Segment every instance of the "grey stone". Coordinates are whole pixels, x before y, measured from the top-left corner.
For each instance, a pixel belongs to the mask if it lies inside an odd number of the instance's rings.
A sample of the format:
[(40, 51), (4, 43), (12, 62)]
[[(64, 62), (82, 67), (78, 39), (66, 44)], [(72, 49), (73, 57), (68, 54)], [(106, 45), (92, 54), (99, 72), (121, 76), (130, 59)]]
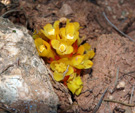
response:
[(19, 111), (20, 113), (25, 111), (29, 111), (29, 113), (53, 113), (57, 112), (58, 98), (54, 91), (49, 78), (49, 73), (43, 60), (39, 57), (36, 49), (34, 43), (33, 39), (28, 33), (27, 29), (21, 26), (19, 26), (15, 25), (8, 20), (6, 19), (0, 18), (0, 102), (10, 106), (9, 109), (13, 109)]

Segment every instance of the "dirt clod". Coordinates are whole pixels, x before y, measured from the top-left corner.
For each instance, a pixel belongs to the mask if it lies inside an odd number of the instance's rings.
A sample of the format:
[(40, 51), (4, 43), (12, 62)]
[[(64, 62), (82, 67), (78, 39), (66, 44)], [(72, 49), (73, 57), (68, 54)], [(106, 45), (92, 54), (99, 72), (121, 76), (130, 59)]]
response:
[(66, 16), (72, 14), (73, 14), (73, 10), (71, 8), (68, 4), (63, 4), (59, 12), (61, 16)]

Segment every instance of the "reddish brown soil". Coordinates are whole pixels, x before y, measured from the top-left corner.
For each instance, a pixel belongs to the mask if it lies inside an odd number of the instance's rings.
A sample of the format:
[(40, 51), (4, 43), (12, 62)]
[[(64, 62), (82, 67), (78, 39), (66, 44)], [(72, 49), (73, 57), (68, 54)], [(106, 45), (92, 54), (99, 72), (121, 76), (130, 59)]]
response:
[[(134, 84), (135, 86), (135, 43), (124, 37), (115, 30), (112, 27), (107, 21), (103, 15), (103, 11), (112, 23), (120, 30), (126, 33), (130, 36), (135, 40), (134, 34), (135, 32), (134, 28), (135, 22), (135, 0), (73, 0), (20, 0), (20, 2), (16, 2), (12, 0), (10, 5), (6, 5), (0, 4), (0, 15), (4, 14), (3, 17), (8, 18), (15, 23), (27, 27), (31, 35), (34, 30), (41, 29), (44, 25), (48, 23), (52, 23), (62, 17), (66, 17), (71, 19), (72, 21), (76, 21), (80, 23), (82, 27), (80, 30), (80, 37), (85, 36), (85, 41), (89, 42), (96, 50), (96, 54), (93, 60), (94, 64), (93, 68), (89, 70), (84, 70), (82, 74), (82, 78), (84, 85), (82, 93), (78, 96), (73, 96), (67, 89), (67, 88), (60, 83), (56, 83), (52, 82), (55, 90), (59, 97), (60, 103), (58, 107), (58, 112), (61, 113), (92, 113), (93, 110), (95, 110), (106, 88), (109, 87), (103, 99), (111, 99), (125, 103), (135, 105)], [(135, 113), (135, 106), (133, 107), (126, 106), (115, 102), (108, 102), (102, 101), (101, 105), (97, 112), (100, 113)], [(7, 10), (12, 12), (6, 14)], [(117, 72), (118, 74), (118, 78), (116, 83)], [(123, 82), (123, 86), (119, 85)], [(15, 9), (15, 11), (12, 11), (11, 10)]]

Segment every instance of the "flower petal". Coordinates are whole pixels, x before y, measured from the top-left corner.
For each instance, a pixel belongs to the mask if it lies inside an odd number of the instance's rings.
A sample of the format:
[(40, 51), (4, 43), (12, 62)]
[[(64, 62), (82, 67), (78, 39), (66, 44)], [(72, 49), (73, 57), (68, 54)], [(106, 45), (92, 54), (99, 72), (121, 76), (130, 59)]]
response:
[(40, 31), (47, 37), (47, 38), (51, 40), (52, 39), (56, 39), (58, 36), (59, 32), (59, 28), (56, 23), (56, 26), (55, 24), (56, 29), (50, 24), (48, 24), (42, 28), (45, 29)]
[(80, 55), (78, 55), (76, 56), (71, 58), (71, 65), (75, 66), (80, 64), (83, 60), (84, 56)]
[(71, 46), (69, 46), (64, 42), (60, 40), (53, 39), (52, 41), (51, 39), (51, 44), (54, 49), (56, 49), (56, 51), (59, 55), (63, 55), (72, 53), (73, 51), (73, 47)]
[(34, 40), (36, 47), (41, 47), (39, 46), (43, 45), (43, 40), (41, 38), (37, 38)]
[(66, 25), (70, 23), (71, 19), (67, 19), (66, 24)]
[(62, 73), (58, 73), (56, 70), (53, 75), (53, 76), (56, 81), (60, 81), (63, 80), (64, 77)]
[(89, 55), (89, 59), (91, 59), (95, 56), (95, 52), (92, 50), (86, 53)]
[(42, 39), (40, 38), (36, 38), (35, 41), (34, 41), (39, 54), (39, 56), (50, 58), (50, 57), (54, 59), (55, 54), (51, 48), (49, 44), (50, 43), (48, 43)]
[(88, 69), (92, 67), (93, 66), (93, 62), (89, 60), (84, 60), (80, 65), (74, 66), (78, 69)]
[(83, 83), (80, 76), (77, 76), (75, 79), (75, 83), (78, 85), (82, 85)]
[[(68, 81), (67, 82), (67, 86), (72, 93), (74, 94), (75, 93), (77, 95), (79, 95), (81, 92), (83, 85), (82, 81), (80, 76), (75, 77), (77, 76), (72, 76), (74, 77), (69, 77)], [(72, 79), (71, 80), (71, 78), (72, 78)]]
[(67, 86), (70, 91), (74, 94), (75, 93), (77, 89), (79, 89), (80, 86), (76, 85), (75, 82), (71, 81), (67, 83)]
[(85, 48), (84, 47), (82, 44), (78, 49), (77, 54), (83, 55), (84, 53)]
[(89, 43), (87, 43), (83, 44), (83, 45), (86, 51), (90, 50), (91, 46), (90, 47)]
[(56, 65), (57, 61), (52, 61), (50, 65), (50, 67), (54, 72), (55, 70), (55, 63)]
[(76, 90), (75, 94), (78, 96), (81, 92), (83, 87), (84, 86), (80, 86), (80, 88)]
[(76, 73), (72, 73), (69, 78), (68, 81), (69, 82), (73, 80), (76, 76)]
[(66, 35), (65, 32), (65, 28), (61, 28), (60, 31), (60, 35), (62, 39), (65, 39)]
[(67, 24), (65, 28), (66, 30), (66, 34), (70, 34), (68, 35), (73, 36), (75, 32), (75, 27), (73, 23), (68, 23), (70, 24)]
[(95, 52), (92, 50), (88, 51), (84, 56), (84, 60), (92, 59), (95, 55)]
[(68, 71), (66, 74), (67, 75), (71, 75), (74, 71), (73, 67), (69, 66)]
[(48, 52), (49, 46), (49, 44), (45, 43), (48, 45), (45, 47), (42, 39), (40, 38), (36, 38), (34, 42), (35, 42), (36, 47), (40, 56), (44, 56), (45, 57), (48, 55), (49, 51)]
[(59, 27), (59, 25), (60, 21), (55, 21), (53, 26), (55, 30), (57, 27)]
[(93, 62), (90, 60), (85, 60), (83, 64), (84, 65), (84, 69), (88, 69), (92, 67), (93, 66)]
[(59, 41), (55, 39), (53, 39), (52, 41), (51, 39), (51, 44), (54, 49), (58, 49), (60, 44), (60, 41)]
[(63, 53), (66, 54), (71, 54), (73, 51), (73, 47), (72, 46), (68, 46), (65, 52)]
[(72, 23), (74, 24), (76, 30), (77, 32), (80, 28), (80, 24), (77, 22)]
[(84, 65), (81, 64), (79, 65), (74, 66), (78, 69), (84, 69)]
[(42, 28), (44, 28), (43, 32), (45, 35), (45, 36), (49, 38), (49, 34), (50, 36), (49, 31), (50, 33), (53, 29), (53, 28), (51, 24), (47, 24)]

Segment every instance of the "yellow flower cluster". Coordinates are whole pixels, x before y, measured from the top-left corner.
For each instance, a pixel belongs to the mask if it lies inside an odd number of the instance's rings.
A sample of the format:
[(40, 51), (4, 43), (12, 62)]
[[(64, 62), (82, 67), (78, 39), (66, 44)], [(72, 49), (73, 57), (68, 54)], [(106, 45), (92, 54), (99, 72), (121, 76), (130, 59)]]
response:
[[(83, 87), (83, 84), (80, 75), (81, 70), (83, 69), (87, 69), (92, 67), (93, 63), (90, 59), (92, 59), (93, 58), (95, 54), (93, 50), (91, 50), (91, 46), (87, 43), (80, 45), (81, 41), (80, 37), (79, 39), (79, 34), (80, 24), (77, 22), (71, 22), (69, 21), (71, 20), (67, 19), (64, 26), (64, 23), (62, 24), (59, 20), (54, 22), (54, 24), (49, 24), (45, 25), (43, 29), (41, 29), (37, 34), (36, 31), (33, 35), (33, 39), (34, 37), (36, 47), (40, 57), (46, 57), (48, 62), (50, 63), (50, 66), (53, 72), (53, 78), (57, 81), (62, 81), (68, 88), (72, 93), (78, 95), (80, 94)], [(61, 23), (63, 26), (60, 27)]]

